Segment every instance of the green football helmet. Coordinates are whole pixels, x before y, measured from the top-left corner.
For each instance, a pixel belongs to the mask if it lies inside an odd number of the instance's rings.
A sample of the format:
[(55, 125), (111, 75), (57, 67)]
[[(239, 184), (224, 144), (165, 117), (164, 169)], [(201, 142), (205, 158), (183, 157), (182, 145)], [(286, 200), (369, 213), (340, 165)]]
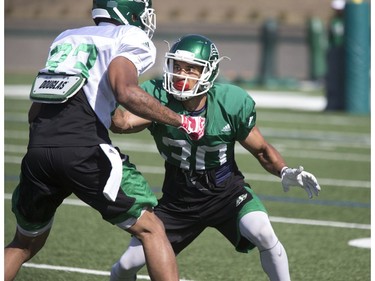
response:
[(112, 19), (118, 22), (123, 25), (131, 24), (138, 27), (145, 31), (149, 37), (151, 39), (156, 28), (156, 18), (155, 11), (152, 7), (152, 0), (93, 0), (92, 16), (94, 20), (100, 18)]
[[(206, 93), (212, 86), (219, 73), (219, 63), (224, 57), (220, 58), (218, 50), (214, 43), (209, 39), (203, 36), (195, 34), (190, 34), (180, 38), (177, 42), (175, 42), (165, 56), (164, 72), (163, 81), (163, 86), (165, 90), (179, 100), (187, 100), (193, 97)], [(173, 72), (174, 61), (182, 61), (191, 64), (203, 67), (201, 76), (197, 79), (192, 78), (185, 75), (177, 74)], [(178, 89), (175, 88), (173, 80), (176, 77), (184, 79), (184, 86), (187, 84), (188, 79), (193, 79), (198, 81), (193, 88), (185, 90), (185, 87)]]

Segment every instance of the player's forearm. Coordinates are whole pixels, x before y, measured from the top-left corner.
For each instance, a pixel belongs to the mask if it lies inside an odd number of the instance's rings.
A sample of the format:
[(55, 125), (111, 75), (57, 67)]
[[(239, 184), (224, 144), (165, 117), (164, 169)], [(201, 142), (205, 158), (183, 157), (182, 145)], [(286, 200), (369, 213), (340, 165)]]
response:
[(152, 122), (148, 120), (137, 116), (133, 114), (128, 111), (125, 111), (119, 108), (117, 108), (114, 113), (112, 117), (112, 121), (110, 129), (113, 133), (124, 134), (134, 133), (139, 132), (143, 130), (148, 127), (151, 123)]
[(280, 172), (282, 168), (286, 166), (286, 165), (285, 161), (281, 155), (274, 147), (269, 144), (268, 144), (266, 148), (260, 152), (259, 152), (257, 156), (256, 156), (262, 167), (270, 173), (279, 177), (280, 177)]
[(160, 123), (162, 123), (177, 127), (181, 126), (181, 116), (173, 111), (166, 107), (161, 105), (159, 101), (154, 98), (146, 93), (139, 87), (128, 87), (126, 95), (118, 100), (121, 104), (123, 106), (132, 113), (142, 118)]
[(110, 64), (108, 68), (108, 79), (117, 102), (132, 113), (143, 118), (177, 127), (181, 126), (182, 124), (181, 116), (166, 107), (161, 105), (159, 101), (145, 92), (143, 89), (138, 86), (138, 75), (137, 70), (131, 61), (123, 57), (116, 57)]

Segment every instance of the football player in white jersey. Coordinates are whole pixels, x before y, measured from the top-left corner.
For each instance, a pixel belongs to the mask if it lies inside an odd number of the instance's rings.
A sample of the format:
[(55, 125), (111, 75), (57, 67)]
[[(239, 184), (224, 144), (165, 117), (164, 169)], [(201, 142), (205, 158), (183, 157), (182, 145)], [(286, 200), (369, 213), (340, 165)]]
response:
[(139, 239), (144, 246), (148, 269), (152, 280), (167, 281), (178, 281), (178, 270), (174, 254), (170, 244), (165, 235), (163, 224), (154, 214), (153, 207), (157, 204), (157, 200), (144, 178), (129, 161), (128, 157), (112, 146), (108, 131), (111, 125), (111, 117), (118, 105), (140, 116), (178, 128), (193, 139), (199, 139), (204, 134), (204, 118), (188, 117), (176, 113), (161, 104), (138, 86), (138, 77), (151, 67), (155, 61), (155, 47), (150, 39), (155, 29), (155, 14), (150, 0), (93, 0), (92, 16), (97, 25), (63, 31), (52, 43), (45, 67), (39, 71), (29, 95), (33, 103), (29, 112), (30, 133), (28, 149), (22, 161), (20, 181), (13, 193), (12, 208), (17, 220), (17, 227), (14, 239), (5, 247), (5, 281), (13, 280), (22, 264), (32, 258), (44, 245), (51, 229), (56, 210), (66, 197), (73, 194), (98, 211), (105, 220), (125, 230)]
[[(256, 115), (255, 102), (244, 89), (231, 84), (214, 82), (219, 72), (219, 62), (225, 57), (220, 57), (218, 50), (212, 41), (202, 35), (188, 34), (175, 42), (165, 56), (164, 78), (144, 82), (141, 86), (146, 92), (155, 97), (163, 104), (180, 114), (195, 116), (204, 116), (206, 123), (204, 136), (198, 140), (191, 140), (173, 127), (143, 119), (126, 112), (116, 112), (117, 116), (112, 119), (124, 133), (135, 132), (147, 127), (155, 141), (158, 151), (165, 161), (165, 174), (162, 188), (163, 194), (154, 210), (156, 214), (163, 222), (169, 240), (176, 254), (182, 251), (208, 227), (216, 228), (234, 247), (239, 252), (246, 253), (257, 247), (262, 266), (269, 279), (273, 281), (290, 281), (287, 253), (272, 227), (266, 209), (257, 195), (244, 178), (236, 163), (235, 156), (235, 144), (239, 143), (253, 155), (267, 172), (280, 177), (285, 192), (292, 186), (299, 186), (306, 190), (310, 198), (319, 193), (320, 187), (314, 175), (305, 171), (301, 168), (288, 168), (286, 162), (277, 150), (265, 140), (256, 124)], [(132, 281), (145, 262), (142, 246), (137, 238), (133, 237), (128, 249), (113, 267), (111, 273), (111, 281)], [(228, 280), (236, 279), (235, 276), (228, 276)]]

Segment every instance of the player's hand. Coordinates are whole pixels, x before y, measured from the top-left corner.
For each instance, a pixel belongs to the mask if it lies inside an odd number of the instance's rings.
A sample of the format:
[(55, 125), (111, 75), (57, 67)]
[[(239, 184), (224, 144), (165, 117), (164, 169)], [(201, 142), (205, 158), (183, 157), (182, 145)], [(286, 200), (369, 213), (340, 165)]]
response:
[(198, 116), (193, 116), (195, 117), (181, 115), (182, 121), (182, 125), (177, 128), (188, 134), (191, 139), (194, 140), (198, 140), (203, 137), (204, 134), (205, 118)]
[(284, 167), (281, 171), (281, 181), (283, 188), (285, 192), (289, 191), (291, 186), (299, 186), (303, 188), (307, 193), (310, 199), (313, 197), (313, 193), (317, 197), (321, 189), (314, 175), (310, 173), (304, 171), (304, 168), (300, 165), (299, 168), (294, 168)]

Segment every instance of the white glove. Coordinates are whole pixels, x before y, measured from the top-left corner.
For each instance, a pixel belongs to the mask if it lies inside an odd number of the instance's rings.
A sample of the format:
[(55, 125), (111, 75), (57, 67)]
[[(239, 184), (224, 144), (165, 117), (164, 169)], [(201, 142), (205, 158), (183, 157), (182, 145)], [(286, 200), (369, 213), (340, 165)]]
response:
[(304, 171), (304, 168), (300, 165), (298, 169), (295, 168), (283, 167), (280, 173), (281, 175), (281, 182), (285, 193), (290, 190), (290, 186), (299, 186), (305, 189), (310, 199), (313, 197), (313, 192), (317, 197), (321, 189), (314, 175), (310, 173)]

